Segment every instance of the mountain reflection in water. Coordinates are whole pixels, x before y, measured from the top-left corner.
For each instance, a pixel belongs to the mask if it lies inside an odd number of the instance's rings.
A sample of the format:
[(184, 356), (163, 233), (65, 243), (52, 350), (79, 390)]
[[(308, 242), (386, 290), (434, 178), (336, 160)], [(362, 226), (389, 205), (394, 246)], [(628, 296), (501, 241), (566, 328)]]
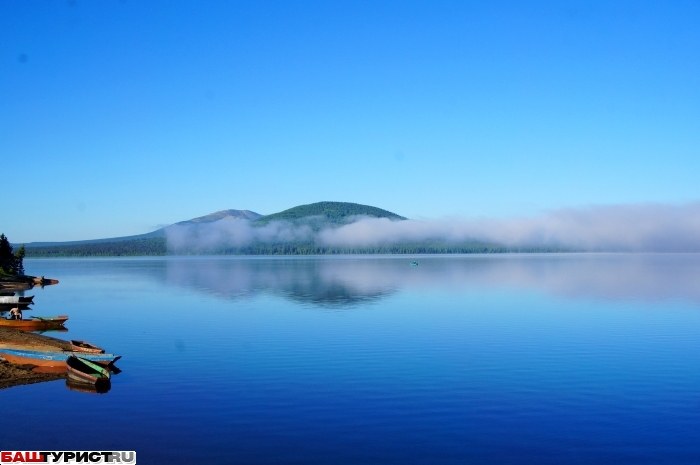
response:
[(333, 308), (350, 307), (379, 300), (403, 289), (456, 288), (489, 289), (528, 289), (564, 298), (580, 298), (610, 300), (653, 300), (676, 299), (700, 302), (700, 254), (582, 254), (510, 255), (418, 256), (420, 267), (409, 266), (416, 257), (393, 256), (371, 257), (316, 257), (310, 258), (206, 257), (167, 259), (153, 264), (165, 268), (156, 274), (169, 285), (193, 289), (226, 299), (248, 298), (263, 293), (272, 293), (300, 303)]
[[(194, 289), (227, 299), (247, 298), (262, 293), (272, 293), (296, 302), (331, 308), (350, 307), (375, 301), (394, 293), (400, 284), (397, 262), (386, 260), (360, 260), (344, 259), (338, 260), (316, 259), (193, 259), (167, 262), (166, 282), (170, 284)], [(393, 270), (394, 278), (377, 280), (376, 276)]]

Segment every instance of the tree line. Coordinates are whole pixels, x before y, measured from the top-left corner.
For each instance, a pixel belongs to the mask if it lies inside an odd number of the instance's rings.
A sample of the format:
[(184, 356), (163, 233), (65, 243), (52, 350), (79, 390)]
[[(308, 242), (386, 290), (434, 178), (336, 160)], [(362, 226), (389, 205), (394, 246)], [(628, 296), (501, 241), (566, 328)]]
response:
[(486, 253), (538, 253), (571, 252), (571, 249), (552, 247), (508, 247), (496, 244), (475, 243), (455, 244), (436, 242), (425, 242), (387, 245), (370, 247), (332, 247), (320, 245), (311, 241), (303, 242), (258, 242), (238, 247), (227, 247), (194, 251), (189, 250), (173, 251), (168, 249), (166, 238), (159, 237), (124, 241), (50, 246), (28, 247), (25, 254), (29, 257), (96, 257), (121, 256), (205, 255), (330, 255), (353, 254), (463, 254)]
[(26, 252), (27, 257), (44, 258), (75, 257), (96, 257), (119, 256), (156, 256), (167, 255), (167, 248), (166, 239), (162, 237), (151, 238), (121, 241), (78, 244), (64, 245), (34, 246), (27, 247)]
[(0, 274), (5, 275), (24, 275), (24, 271), (23, 260), (26, 253), (26, 249), (24, 245), (20, 246), (17, 252), (15, 253), (12, 246), (4, 233), (0, 235)]

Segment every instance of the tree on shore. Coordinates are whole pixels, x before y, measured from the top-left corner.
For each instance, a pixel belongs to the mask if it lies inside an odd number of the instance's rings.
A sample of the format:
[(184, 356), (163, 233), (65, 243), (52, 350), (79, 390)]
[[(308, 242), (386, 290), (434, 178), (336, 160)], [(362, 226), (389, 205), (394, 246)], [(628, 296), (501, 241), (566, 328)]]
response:
[(26, 252), (25, 246), (23, 243), (15, 254), (15, 274), (20, 275), (25, 275), (24, 269), (23, 262)]
[(17, 253), (13, 253), (13, 248), (6, 236), (4, 234), (0, 234), (0, 273), (4, 274), (19, 275), (23, 275), (24, 273), (23, 261), (25, 254), (25, 248), (23, 244), (20, 248)]

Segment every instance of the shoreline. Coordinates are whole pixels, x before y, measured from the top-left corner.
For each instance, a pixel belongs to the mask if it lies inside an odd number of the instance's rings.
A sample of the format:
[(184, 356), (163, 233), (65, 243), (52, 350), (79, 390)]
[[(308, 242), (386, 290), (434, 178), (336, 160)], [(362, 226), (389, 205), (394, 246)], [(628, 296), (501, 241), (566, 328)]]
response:
[[(11, 364), (0, 357), (0, 389), (4, 389), (22, 385), (32, 384), (63, 379), (66, 377), (64, 373), (40, 373), (33, 371), (33, 365), (19, 365)], [(38, 350), (59, 350), (70, 349), (70, 344), (66, 341), (42, 335), (30, 333), (26, 333), (18, 330), (5, 328), (0, 328), (0, 346)]]
[(32, 371), (33, 366), (29, 365), (14, 365), (2, 360), (0, 363), (0, 390), (11, 388), (16, 386), (40, 383), (44, 382), (60, 380), (66, 378), (65, 374), (49, 373), (39, 373)]

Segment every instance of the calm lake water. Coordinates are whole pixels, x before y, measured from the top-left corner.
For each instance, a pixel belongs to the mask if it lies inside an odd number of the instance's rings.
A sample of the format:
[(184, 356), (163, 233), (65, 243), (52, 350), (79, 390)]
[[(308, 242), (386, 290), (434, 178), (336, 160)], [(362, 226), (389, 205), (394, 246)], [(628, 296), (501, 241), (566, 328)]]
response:
[(27, 273), (60, 279), (60, 285), (35, 290), (34, 315), (70, 314), (67, 333), (47, 333), (56, 337), (85, 339), (123, 356), (109, 393), (98, 395), (69, 391), (63, 380), (0, 390), (1, 450), (137, 450), (139, 463), (283, 463), (628, 464), (700, 464), (700, 255), (590, 255), (586, 254), (306, 258), (244, 258), (232, 257), (26, 260)]

